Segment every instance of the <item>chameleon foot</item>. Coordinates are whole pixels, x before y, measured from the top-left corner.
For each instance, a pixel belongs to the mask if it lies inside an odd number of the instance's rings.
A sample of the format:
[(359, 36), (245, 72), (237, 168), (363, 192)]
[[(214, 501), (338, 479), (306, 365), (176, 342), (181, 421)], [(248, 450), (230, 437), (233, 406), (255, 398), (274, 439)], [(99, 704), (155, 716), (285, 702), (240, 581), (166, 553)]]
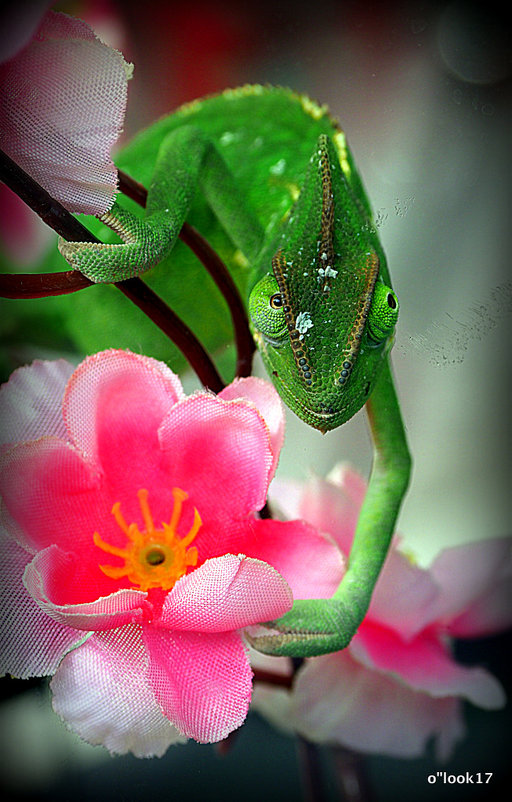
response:
[[(359, 622), (343, 603), (335, 599), (322, 599), (318, 600), (296, 600), (292, 609), (278, 620), (264, 623), (258, 630), (245, 632), (250, 643), (256, 650), (270, 655), (305, 658), (338, 651), (346, 647), (355, 633)], [(262, 632), (262, 627), (268, 631)]]
[(58, 249), (64, 258), (72, 268), (78, 270), (95, 283), (111, 283), (131, 278), (145, 272), (160, 262), (172, 248), (176, 236), (175, 227), (168, 221), (150, 218), (140, 218), (115, 204), (111, 209), (99, 218), (124, 241), (120, 243), (69, 242), (59, 238)]

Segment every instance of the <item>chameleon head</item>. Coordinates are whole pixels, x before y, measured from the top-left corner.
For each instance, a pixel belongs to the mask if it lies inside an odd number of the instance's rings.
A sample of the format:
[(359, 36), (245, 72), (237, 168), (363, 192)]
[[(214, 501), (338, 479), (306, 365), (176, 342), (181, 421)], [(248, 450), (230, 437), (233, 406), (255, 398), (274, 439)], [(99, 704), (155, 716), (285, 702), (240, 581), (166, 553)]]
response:
[(300, 195), (285, 224), (268, 272), (254, 285), (249, 298), (249, 310), (254, 337), (270, 376), (287, 405), (308, 424), (324, 432), (341, 425), (360, 409), (370, 395), (392, 340), (398, 313), (398, 301), (392, 289), (382, 282), (380, 261), (384, 259), (376, 234), (341, 167), (334, 145), (327, 136), (320, 136)]

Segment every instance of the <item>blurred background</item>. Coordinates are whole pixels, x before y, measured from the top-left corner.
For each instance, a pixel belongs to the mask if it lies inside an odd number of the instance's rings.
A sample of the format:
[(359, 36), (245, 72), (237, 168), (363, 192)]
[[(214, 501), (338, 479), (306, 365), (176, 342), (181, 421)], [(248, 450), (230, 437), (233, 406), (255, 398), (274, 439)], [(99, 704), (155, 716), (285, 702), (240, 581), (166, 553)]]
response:
[[(172, 2), (91, 0), (52, 6), (86, 20), (107, 43), (119, 48), (136, 69), (130, 85), (124, 139), (185, 101), (231, 86), (251, 82), (287, 85), (328, 105), (343, 127), (368, 192), (401, 306), (393, 363), (414, 462), (413, 481), (398, 524), (406, 545), (425, 566), (443, 546), (510, 534), (510, 344), (511, 340), (510, 217), (510, 158), (512, 69), (509, 15), (502, 5), (453, 2), (268, 2), (241, 4), (232, 0)], [(251, 716), (225, 757), (214, 748), (193, 745), (171, 748), (162, 760), (110, 759), (105, 750), (81, 745), (51, 713), (44, 685), (9, 682), (0, 711), (0, 777), (12, 799), (134, 800), (188, 794), (192, 799), (301, 800), (300, 769), (295, 742), (277, 734), (257, 716)], [(372, 459), (364, 411), (341, 429), (321, 437), (290, 414), (278, 475), (305, 479), (313, 472), (324, 476), (339, 461), (348, 461), (366, 476)], [(480, 787), (428, 785), (426, 776), (439, 768), (428, 755), (420, 761), (401, 761), (372, 757), (365, 762), (375, 800), (480, 799)], [(511, 724), (506, 712), (490, 713), (467, 708), (469, 734), (446, 771), (494, 771), (505, 776)], [(457, 646), (462, 661), (486, 665), (506, 686), (509, 682), (508, 638), (503, 637)], [(332, 754), (322, 753), (326, 779), (325, 800), (339, 799)], [(47, 235), (41, 231), (40, 249)], [(3, 332), (8, 349), (9, 330)]]

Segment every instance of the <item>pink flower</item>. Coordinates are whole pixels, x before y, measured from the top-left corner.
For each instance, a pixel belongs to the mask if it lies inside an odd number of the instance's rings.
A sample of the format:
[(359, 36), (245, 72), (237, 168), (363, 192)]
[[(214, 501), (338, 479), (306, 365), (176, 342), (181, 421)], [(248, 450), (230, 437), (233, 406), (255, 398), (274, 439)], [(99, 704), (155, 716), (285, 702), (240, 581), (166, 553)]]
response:
[[(182, 735), (204, 742), (220, 740), (244, 722), (251, 696), (252, 675), (241, 629), (283, 614), (293, 604), (290, 588), (308, 585), (302, 577), (305, 561), (325, 565), (327, 577), (339, 574), (339, 552), (332, 543), (306, 523), (262, 520), (255, 514), (264, 504), (283, 438), (283, 414), (278, 395), (268, 383), (252, 377), (234, 382), (217, 397), (204, 391), (185, 398), (179, 379), (163, 363), (127, 352), (110, 350), (88, 358), (75, 370), (64, 361), (40, 363), (16, 371), (1, 391), (2, 492), (2, 671), (21, 677), (55, 674), (51, 684), (54, 708), (87, 742), (105, 744), (113, 753), (131, 751), (138, 756), (160, 755)], [(323, 592), (330, 593), (334, 584), (326, 578)]]
[[(100, 214), (111, 208), (117, 187), (117, 171), (109, 153), (122, 131), (127, 95), (127, 82), (131, 74), (131, 68), (119, 52), (103, 44), (87, 24), (64, 14), (48, 11), (27, 43), (25, 36), (17, 35), (15, 40), (19, 49), (0, 65), (0, 146), (7, 154), (71, 212)], [(37, 21), (35, 17), (25, 23), (29, 32)]]
[[(483, 668), (458, 665), (450, 652), (450, 637), (476, 637), (499, 631), (512, 624), (512, 605), (510, 592), (511, 542), (507, 537), (443, 550), (428, 570), (415, 565), (399, 546), (396, 538), (377, 584), (367, 616), (349, 646), (345, 650), (306, 661), (295, 680), (292, 694), (258, 687), (253, 705), (280, 725), (286, 724), (313, 741), (339, 744), (358, 751), (398, 757), (413, 757), (422, 754), (428, 739), (435, 736), (438, 756), (445, 760), (464, 731), (461, 714), (461, 699), (490, 710), (503, 706), (505, 699), (501, 685)], [(316, 480), (304, 488), (284, 482), (274, 492), (286, 515), (301, 516), (333, 537), (343, 552), (348, 555), (365, 489), (364, 482), (351, 470), (340, 468), (329, 481)], [(267, 658), (264, 666), (281, 672), (288, 669), (278, 658)], [(253, 665), (263, 667), (263, 658), (255, 655)]]

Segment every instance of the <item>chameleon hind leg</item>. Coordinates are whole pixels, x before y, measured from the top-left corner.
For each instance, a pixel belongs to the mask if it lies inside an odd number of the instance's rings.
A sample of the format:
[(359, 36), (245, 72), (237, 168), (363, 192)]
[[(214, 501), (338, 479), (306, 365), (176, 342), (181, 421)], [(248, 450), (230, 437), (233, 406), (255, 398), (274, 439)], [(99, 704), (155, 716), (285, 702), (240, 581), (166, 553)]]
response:
[(162, 261), (171, 251), (176, 241), (198, 187), (237, 247), (243, 251), (248, 259), (254, 258), (264, 238), (260, 223), (247, 207), (247, 203), (234, 178), (212, 142), (198, 129), (192, 126), (184, 126), (168, 134), (161, 143), (151, 183), (148, 190), (145, 216), (139, 216), (125, 209), (117, 202), (99, 219), (119, 235), (123, 242), (112, 244), (59, 241), (59, 250), (71, 267), (78, 270), (95, 283), (116, 282), (142, 274)]
[(330, 599), (295, 600), (291, 610), (278, 620), (265, 623), (266, 631), (249, 636), (250, 643), (258, 650), (267, 654), (305, 658), (340, 650), (347, 646), (363, 620), (371, 600), (372, 593), (388, 552), (400, 506), (409, 482), (411, 463), (399, 406), (387, 360), (381, 375), (367, 404), (367, 408), (374, 447), (374, 459), (367, 491), (360, 513), (346, 572), (337, 590)]

